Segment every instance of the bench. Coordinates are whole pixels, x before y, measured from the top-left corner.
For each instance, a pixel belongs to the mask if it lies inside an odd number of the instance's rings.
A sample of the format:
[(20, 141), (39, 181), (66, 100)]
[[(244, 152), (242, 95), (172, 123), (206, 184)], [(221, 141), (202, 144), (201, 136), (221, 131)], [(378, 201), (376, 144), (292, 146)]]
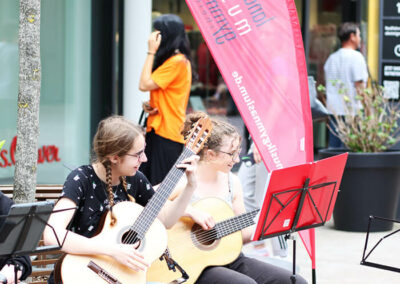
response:
[[(24, 283), (46, 284), (48, 278), (50, 274), (53, 270), (53, 266), (58, 260), (61, 254), (61, 251), (51, 251), (49, 252), (43, 252), (35, 254), (31, 254), (32, 264), (32, 273)], [(56, 201), (60, 195), (63, 187), (62, 185), (37, 185), (36, 188), (35, 197), (36, 201), (52, 200)], [(4, 194), (10, 198), (12, 198), (13, 186), (11, 185), (0, 185), (0, 189)], [(39, 246), (44, 246), (43, 240), (40, 239)]]
[[(37, 185), (36, 188), (35, 197), (36, 201), (55, 200), (57, 200), (59, 196), (61, 193), (63, 186), (61, 185)], [(0, 185), (0, 189), (7, 197), (12, 198), (13, 190), (13, 186), (11, 185)]]

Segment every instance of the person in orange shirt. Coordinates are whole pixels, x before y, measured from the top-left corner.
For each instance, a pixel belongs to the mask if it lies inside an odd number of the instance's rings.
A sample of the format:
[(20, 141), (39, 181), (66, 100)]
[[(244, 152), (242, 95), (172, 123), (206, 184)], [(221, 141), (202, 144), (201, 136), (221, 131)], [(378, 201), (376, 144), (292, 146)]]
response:
[(139, 85), (140, 91), (150, 91), (150, 101), (143, 103), (143, 108), (148, 114), (146, 134), (146, 154), (148, 161), (142, 165), (140, 169), (148, 178), (152, 185), (160, 183), (174, 164), (182, 151), (184, 140), (180, 132), (180, 128), (185, 119), (187, 105), (190, 92), (192, 74), (191, 69), (189, 41), (184, 29), (184, 24), (178, 16), (170, 14), (166, 14), (154, 19), (153, 26), (155, 31), (150, 34), (148, 41), (148, 51), (141, 75)]

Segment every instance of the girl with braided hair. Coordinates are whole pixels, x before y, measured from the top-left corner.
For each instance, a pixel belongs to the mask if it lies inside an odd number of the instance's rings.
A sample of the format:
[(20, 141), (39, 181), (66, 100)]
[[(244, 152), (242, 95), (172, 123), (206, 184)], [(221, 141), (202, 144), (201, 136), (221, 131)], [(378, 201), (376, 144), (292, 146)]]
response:
[[(62, 250), (68, 254), (109, 255), (119, 262), (136, 271), (143, 270), (150, 265), (144, 261), (142, 254), (136, 250), (134, 245), (128, 244), (111, 243), (107, 244), (98, 241), (94, 235), (99, 228), (102, 215), (110, 209), (113, 222), (115, 222), (115, 218), (112, 214), (113, 205), (122, 201), (134, 201), (140, 205), (145, 206), (154, 193), (152, 186), (144, 175), (138, 170), (141, 163), (147, 161), (145, 153), (145, 139), (140, 128), (121, 116), (113, 116), (100, 121), (97, 131), (93, 141), (93, 147), (95, 158), (91, 165), (84, 165), (71, 172), (66, 179), (61, 196), (56, 205), (55, 210), (77, 207), (75, 211), (69, 210), (52, 214), (48, 223), (53, 226), (59, 239), (62, 240), (66, 237)], [(194, 155), (182, 161), (177, 167), (185, 169), (188, 182), (184, 193), (179, 199), (172, 202), (168, 201), (157, 216), (167, 228), (172, 226), (179, 218), (184, 211), (196, 186), (196, 182), (193, 172), (197, 166), (198, 156)], [(51, 229), (47, 227), (44, 233), (44, 240), (47, 245), (57, 245), (57, 241)], [(55, 283), (52, 275), (47, 283)]]

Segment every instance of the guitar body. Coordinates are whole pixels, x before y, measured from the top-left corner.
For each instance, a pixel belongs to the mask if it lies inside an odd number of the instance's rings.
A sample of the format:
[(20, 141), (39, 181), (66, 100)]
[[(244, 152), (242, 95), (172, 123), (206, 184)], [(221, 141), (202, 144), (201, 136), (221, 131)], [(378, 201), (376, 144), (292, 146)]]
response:
[[(113, 258), (105, 255), (80, 255), (68, 254), (63, 258), (60, 269), (62, 276), (55, 274), (57, 284), (60, 280), (65, 284), (85, 283), (146, 283), (146, 271), (137, 272), (118, 262)], [(126, 202), (117, 203), (113, 208), (113, 212), (117, 220), (113, 226), (110, 225), (111, 217), (110, 211), (107, 215), (101, 233), (92, 238), (100, 239), (104, 243), (116, 242), (121, 244), (123, 235), (129, 231), (132, 220), (136, 220), (139, 215), (142, 211), (143, 207), (133, 202)], [(164, 225), (156, 218), (145, 235), (145, 239), (141, 240), (138, 249), (144, 256), (145, 261), (150, 263), (162, 255), (166, 248), (167, 244), (167, 234)], [(89, 265), (92, 263), (96, 265)]]
[[(209, 266), (224, 265), (233, 262), (240, 254), (242, 247), (242, 241), (241, 230), (219, 239), (211, 239), (200, 240), (193, 232), (197, 231), (201, 228), (189, 217), (183, 217), (170, 229), (167, 231), (168, 235), (168, 248), (171, 256), (183, 269), (190, 276), (186, 283), (194, 283), (205, 268)], [(200, 210), (207, 212), (214, 217), (215, 222), (219, 222), (235, 216), (230, 206), (223, 200), (216, 198), (206, 198), (193, 203), (192, 206)], [(165, 260), (161, 261), (158, 259), (152, 263), (147, 273), (147, 281), (163, 282), (168, 283), (180, 277), (179, 271), (175, 272), (168, 269)]]

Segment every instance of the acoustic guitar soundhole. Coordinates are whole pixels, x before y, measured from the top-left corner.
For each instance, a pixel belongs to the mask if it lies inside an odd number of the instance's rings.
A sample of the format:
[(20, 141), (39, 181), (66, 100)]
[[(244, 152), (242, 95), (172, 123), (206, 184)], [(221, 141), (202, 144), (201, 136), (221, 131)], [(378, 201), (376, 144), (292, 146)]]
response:
[(217, 235), (215, 228), (214, 228), (210, 230), (203, 230), (200, 225), (196, 224), (194, 224), (191, 230), (191, 237), (193, 242), (197, 247), (205, 249), (207, 248), (210, 249), (216, 245)]
[(137, 244), (136, 248), (138, 248), (140, 246), (141, 240), (138, 236), (136, 232), (132, 230), (127, 230), (122, 236), (122, 243), (127, 244)]

